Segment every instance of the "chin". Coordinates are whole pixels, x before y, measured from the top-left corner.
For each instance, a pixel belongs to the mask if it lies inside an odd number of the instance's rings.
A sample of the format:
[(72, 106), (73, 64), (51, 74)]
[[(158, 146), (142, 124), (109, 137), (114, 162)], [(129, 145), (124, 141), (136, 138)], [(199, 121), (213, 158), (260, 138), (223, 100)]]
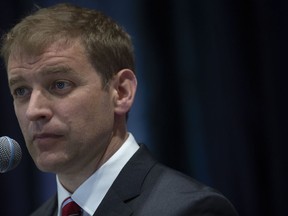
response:
[(54, 157), (47, 155), (49, 156), (43, 157), (43, 155), (40, 157), (39, 157), (35, 160), (34, 161), (38, 169), (44, 172), (55, 173), (57, 173), (59, 169), (61, 166), (61, 162)]
[(53, 164), (50, 164), (46, 162), (45, 163), (41, 163), (37, 162), (39, 163), (35, 163), (38, 169), (42, 171), (42, 172), (57, 173), (57, 165)]

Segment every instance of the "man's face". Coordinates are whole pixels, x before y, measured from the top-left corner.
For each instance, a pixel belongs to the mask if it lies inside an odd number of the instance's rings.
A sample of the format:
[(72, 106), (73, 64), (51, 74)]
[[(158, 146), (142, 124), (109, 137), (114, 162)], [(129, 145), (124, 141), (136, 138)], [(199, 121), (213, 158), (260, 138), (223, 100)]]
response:
[(80, 44), (76, 43), (71, 46), (64, 45), (60, 43), (54, 43), (38, 56), (19, 55), (12, 53), (8, 62), (8, 76), (10, 88), (14, 99), (14, 104), (15, 110), (28, 150), (39, 169), (49, 172), (71, 174), (79, 172), (88, 167), (92, 169), (95, 164), (99, 161), (111, 139), (112, 134), (114, 117), (113, 102), (113, 90), (110, 88), (103, 90), (100, 76), (95, 70), (88, 60)]

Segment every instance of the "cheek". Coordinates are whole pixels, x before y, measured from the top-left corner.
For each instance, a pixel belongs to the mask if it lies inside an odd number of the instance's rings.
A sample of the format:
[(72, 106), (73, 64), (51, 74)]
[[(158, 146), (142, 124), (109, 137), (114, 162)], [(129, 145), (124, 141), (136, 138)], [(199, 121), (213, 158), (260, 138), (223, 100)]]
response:
[[(75, 116), (75, 118), (79, 118), (79, 120), (87, 121), (88, 122), (94, 119), (98, 119), (101, 120), (102, 118), (106, 118), (112, 114), (112, 104), (109, 97), (109, 94), (101, 92), (97, 94), (97, 93), (92, 94), (91, 92), (86, 94), (82, 95), (84, 97), (77, 98), (80, 100), (73, 102), (70, 103), (70, 111), (66, 111), (68, 112)], [(65, 106), (68, 107), (69, 105)]]
[(85, 134), (86, 132), (90, 133), (91, 130), (97, 133), (103, 130), (110, 130), (112, 126), (114, 116), (111, 104), (108, 97), (104, 98), (105, 96), (101, 98), (95, 96), (83, 99), (77, 103), (72, 103), (74, 104), (69, 110), (65, 110), (65, 118), (67, 119), (68, 123), (72, 128), (72, 130), (77, 130), (76, 133), (81, 133)]
[(26, 133), (28, 129), (28, 126), (29, 122), (26, 117), (26, 112), (24, 107), (21, 107), (14, 105), (14, 109), (15, 113), (16, 116), (20, 127), (24, 136), (25, 136)]

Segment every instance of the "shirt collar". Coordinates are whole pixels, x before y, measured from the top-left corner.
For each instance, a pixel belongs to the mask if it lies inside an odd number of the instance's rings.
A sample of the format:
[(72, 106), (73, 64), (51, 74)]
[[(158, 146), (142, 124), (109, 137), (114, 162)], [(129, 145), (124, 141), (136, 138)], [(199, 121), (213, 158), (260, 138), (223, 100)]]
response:
[[(114, 155), (107, 161), (81, 185), (79, 187), (72, 195), (63, 187), (58, 178), (58, 176), (56, 177), (57, 181), (58, 203), (58, 216), (60, 212), (61, 204), (66, 197), (71, 196), (74, 201), (85, 211), (86, 215), (93, 215), (96, 210), (107, 192), (122, 169), (125, 165), (138, 149), (139, 147), (132, 134), (130, 132), (127, 139)], [(97, 194), (97, 196), (94, 195)]]

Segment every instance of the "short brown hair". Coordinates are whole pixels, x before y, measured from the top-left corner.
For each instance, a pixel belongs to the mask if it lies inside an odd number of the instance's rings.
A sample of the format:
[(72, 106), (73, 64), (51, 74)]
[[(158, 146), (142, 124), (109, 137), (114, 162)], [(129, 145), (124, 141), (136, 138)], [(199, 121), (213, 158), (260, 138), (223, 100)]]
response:
[(26, 17), (6, 34), (2, 39), (1, 55), (4, 59), (6, 66), (10, 55), (14, 52), (22, 52), (29, 55), (37, 55), (44, 51), (48, 46), (57, 41), (62, 40), (69, 42), (79, 39), (86, 51), (89, 59), (94, 68), (99, 72), (103, 79), (104, 83), (108, 82), (114, 74), (122, 69), (127, 68), (135, 72), (133, 48), (130, 36), (117, 24), (110, 18), (98, 11), (71, 5), (72, 4), (59, 4), (54, 6), (40, 9)]

